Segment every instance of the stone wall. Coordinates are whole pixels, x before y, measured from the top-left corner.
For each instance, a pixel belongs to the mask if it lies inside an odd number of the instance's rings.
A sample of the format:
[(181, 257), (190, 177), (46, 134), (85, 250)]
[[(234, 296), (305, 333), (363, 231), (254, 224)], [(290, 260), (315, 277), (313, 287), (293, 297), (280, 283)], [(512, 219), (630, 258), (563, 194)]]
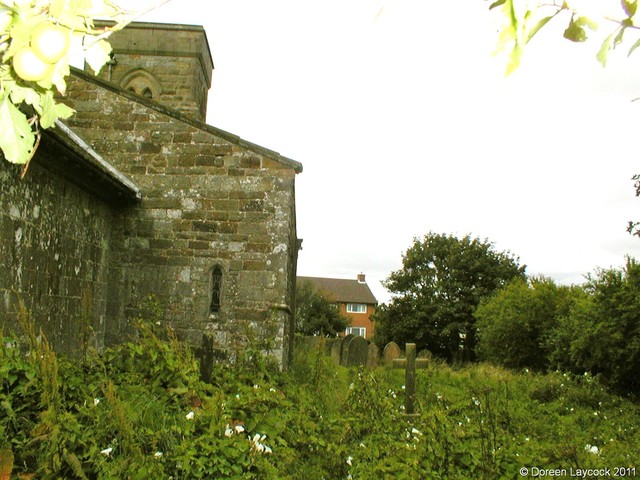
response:
[[(135, 86), (135, 80), (138, 75), (152, 75), (151, 88), (154, 92), (154, 100), (201, 121), (206, 118), (207, 96), (211, 83), (213, 65), (205, 31), (201, 26), (161, 24), (134, 22), (125, 29), (114, 33), (109, 40), (114, 52), (114, 60), (111, 65), (104, 67), (99, 76), (125, 89), (130, 85)], [(97, 22), (98, 27), (109, 22)]]
[[(109, 255), (114, 219), (113, 209), (90, 193), (73, 185), (41, 166), (38, 159), (32, 163), (24, 180), (19, 179), (22, 166), (13, 166), (0, 158), (0, 285), (0, 323), (6, 330), (15, 327), (21, 299), (38, 326), (42, 328), (56, 350), (66, 352), (79, 352), (90, 343), (94, 346), (101, 346), (105, 328)], [(44, 147), (39, 155), (47, 155)]]
[[(113, 247), (114, 263), (113, 288), (109, 295), (107, 342), (114, 342), (127, 328), (126, 322), (148, 295), (155, 295), (162, 303), (165, 315), (182, 338), (199, 346), (205, 333), (228, 351), (252, 334), (267, 342), (277, 358), (286, 364), (291, 333), (293, 289), (295, 281), (296, 237), (294, 179), (301, 166), (272, 152), (127, 93), (77, 71), (69, 83), (67, 103), (78, 112), (69, 122), (74, 130), (115, 166), (137, 184), (143, 193), (141, 205), (123, 212), (122, 222), (115, 226)], [(222, 270), (221, 302), (219, 312), (211, 312), (212, 272), (217, 266)]]

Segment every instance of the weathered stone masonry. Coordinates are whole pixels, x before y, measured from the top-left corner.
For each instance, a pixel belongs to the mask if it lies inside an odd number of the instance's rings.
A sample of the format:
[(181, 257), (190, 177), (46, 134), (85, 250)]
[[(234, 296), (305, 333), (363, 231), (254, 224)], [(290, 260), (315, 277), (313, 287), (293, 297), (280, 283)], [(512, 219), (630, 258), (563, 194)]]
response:
[(111, 238), (119, 205), (135, 202), (139, 194), (135, 185), (106, 170), (99, 157), (70, 132), (58, 130), (44, 134), (37, 158), (31, 164), (24, 180), (20, 180), (21, 166), (12, 166), (0, 159), (0, 325), (12, 328), (20, 311), (20, 300), (59, 351), (73, 351), (86, 346), (101, 347), (104, 339)]
[[(106, 344), (118, 342), (128, 329), (128, 321), (149, 295), (155, 295), (163, 307), (165, 316), (181, 337), (198, 347), (206, 337), (221, 349), (232, 352), (235, 345), (252, 336), (267, 342), (272, 354), (286, 366), (293, 337), (293, 306), (297, 252), (295, 209), (295, 175), (302, 169), (300, 164), (230, 134), (204, 124), (190, 114), (203, 110), (196, 97), (182, 107), (182, 113), (145, 98), (137, 91), (76, 71), (68, 83), (68, 93), (64, 101), (78, 111), (68, 125), (110, 164), (140, 189), (141, 202), (120, 204), (117, 209), (97, 203), (79, 210), (76, 221), (86, 220), (79, 236), (91, 243), (93, 256), (102, 255), (94, 286), (93, 305)], [(131, 80), (123, 66), (164, 87), (147, 62), (143, 70), (121, 61), (112, 70), (112, 78)], [(166, 56), (164, 69), (170, 71), (185, 60), (180, 55), (177, 60)], [(12, 247), (4, 239), (16, 235), (12, 226), (3, 235), (3, 249)], [(20, 208), (20, 215), (25, 218), (35, 206), (35, 201)], [(191, 28), (192, 35), (201, 39), (192, 43), (202, 48), (202, 30)], [(64, 184), (52, 186), (47, 197), (54, 198)], [(202, 81), (202, 74), (193, 79), (187, 76), (184, 82), (197, 84)], [(73, 198), (68, 200), (75, 208), (83, 201)], [(168, 36), (176, 26), (160, 29)], [(73, 274), (76, 266), (69, 262), (68, 269)], [(161, 69), (161, 58), (154, 62)], [(17, 212), (7, 207), (3, 212)]]

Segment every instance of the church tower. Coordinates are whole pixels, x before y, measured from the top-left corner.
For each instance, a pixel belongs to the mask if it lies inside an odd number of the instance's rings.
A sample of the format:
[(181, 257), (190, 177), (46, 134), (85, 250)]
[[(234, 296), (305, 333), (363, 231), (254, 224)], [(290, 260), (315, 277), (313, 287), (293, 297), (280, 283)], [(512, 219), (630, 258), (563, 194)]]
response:
[[(125, 90), (147, 98), (204, 122), (206, 118), (207, 98), (212, 79), (213, 63), (205, 31), (201, 26), (153, 23), (133, 22), (124, 29), (113, 33), (109, 40), (113, 48), (112, 59), (100, 72), (100, 77), (119, 86)], [(97, 27), (111, 25), (106, 22), (96, 22)]]

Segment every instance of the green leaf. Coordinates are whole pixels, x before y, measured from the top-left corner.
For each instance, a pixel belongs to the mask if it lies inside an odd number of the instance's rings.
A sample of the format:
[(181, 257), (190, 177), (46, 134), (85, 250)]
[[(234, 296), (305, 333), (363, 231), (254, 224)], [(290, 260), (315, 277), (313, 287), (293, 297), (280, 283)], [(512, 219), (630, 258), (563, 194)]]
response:
[(41, 94), (33, 89), (29, 87), (25, 87), (18, 84), (14, 84), (11, 89), (10, 98), (12, 102), (16, 105), (20, 105), (21, 103), (25, 103), (34, 107), (34, 108), (39, 114), (41, 111)]
[(491, 4), (489, 8), (490, 10), (497, 7), (502, 5), (506, 3), (506, 0), (496, 0), (495, 2)]
[(29, 158), (36, 138), (26, 117), (8, 98), (4, 98), (0, 105), (0, 148), (4, 154), (6, 160), (12, 163), (25, 164)]
[(639, 47), (640, 47), (640, 39), (636, 41), (630, 49), (628, 53), (628, 57), (629, 56)]
[(567, 39), (576, 42), (583, 42), (587, 40), (587, 35), (585, 29), (586, 26), (592, 30), (597, 30), (597, 24), (593, 21), (583, 16), (577, 17), (577, 19), (575, 15), (572, 15), (569, 25), (565, 31), (563, 36)]
[(625, 12), (629, 18), (633, 17), (636, 13), (637, 9), (637, 0), (622, 0), (621, 3), (623, 8)]
[(600, 62), (603, 67), (607, 65), (606, 64), (608, 53), (612, 49), (614, 33), (613, 33), (606, 37), (602, 44), (600, 49), (596, 55), (597, 60)]
[(519, 66), (523, 51), (522, 47), (518, 44), (516, 44), (510, 54), (505, 75), (508, 76), (516, 70)]
[(40, 125), (45, 129), (50, 128), (54, 125), (56, 120), (60, 118), (69, 118), (74, 112), (74, 110), (64, 104), (56, 103), (53, 96), (52, 92), (48, 91), (43, 97), (42, 108), (42, 113), (40, 119)]
[[(110, 58), (110, 54), (112, 50), (111, 46), (106, 40), (100, 40), (91, 44), (85, 52), (85, 58), (87, 62), (96, 75), (98, 74), (100, 70), (107, 62)], [(94, 40), (89, 36), (86, 37), (91, 43)]]
[(548, 23), (555, 15), (551, 15), (543, 18), (530, 30), (527, 32), (526, 41), (525, 43), (527, 43), (536, 35), (538, 31)]

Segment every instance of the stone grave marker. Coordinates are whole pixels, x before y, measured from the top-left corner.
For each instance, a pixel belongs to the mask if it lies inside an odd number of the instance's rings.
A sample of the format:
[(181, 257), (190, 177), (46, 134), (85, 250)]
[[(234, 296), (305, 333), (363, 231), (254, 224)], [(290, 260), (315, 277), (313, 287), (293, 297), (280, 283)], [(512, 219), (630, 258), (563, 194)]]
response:
[(401, 353), (401, 349), (396, 343), (392, 341), (385, 346), (383, 352), (384, 359), (385, 365), (391, 366), (394, 359), (400, 358)]
[(414, 405), (415, 397), (415, 386), (416, 368), (426, 368), (429, 363), (429, 359), (416, 359), (416, 345), (413, 343), (406, 343), (406, 359), (393, 359), (393, 368), (405, 368), (405, 414), (409, 416), (415, 415), (415, 409)]
[(336, 337), (333, 337), (329, 338), (324, 338), (323, 341), (323, 352), (326, 356), (330, 356), (334, 344), (340, 342), (340, 339)]
[(369, 349), (369, 343), (364, 337), (360, 336), (356, 336), (352, 338), (348, 345), (347, 355), (347, 359), (346, 363), (348, 367), (355, 366), (363, 366), (367, 364), (367, 361)]
[(344, 337), (343, 338), (341, 342), (340, 359), (340, 365), (343, 366), (347, 366), (348, 352), (349, 344), (355, 336), (351, 334), (349, 334)]
[(331, 358), (335, 365), (340, 365), (341, 357), (342, 339), (338, 338), (332, 342), (331, 347), (331, 353), (330, 351)]
[(373, 343), (371, 343), (368, 348), (367, 366), (368, 368), (375, 369), (378, 365), (379, 352), (379, 348)]

